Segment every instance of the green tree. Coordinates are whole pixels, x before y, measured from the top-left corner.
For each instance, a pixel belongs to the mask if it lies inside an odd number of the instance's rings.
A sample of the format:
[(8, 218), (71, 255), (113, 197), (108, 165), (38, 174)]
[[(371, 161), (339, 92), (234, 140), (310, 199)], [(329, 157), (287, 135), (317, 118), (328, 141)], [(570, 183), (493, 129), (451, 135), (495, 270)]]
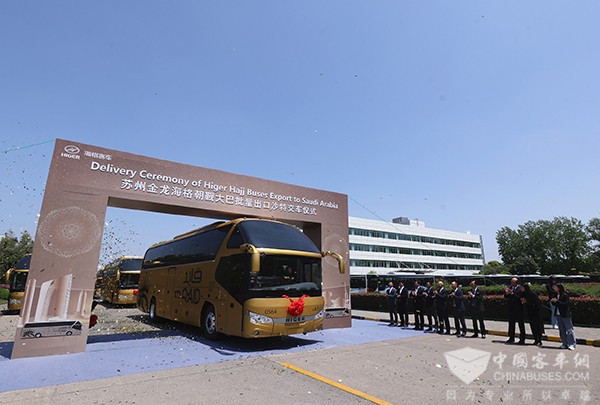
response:
[(588, 234), (588, 238), (589, 238), (593, 248), (597, 249), (600, 248), (600, 218), (592, 218), (586, 227), (586, 231)]
[(520, 233), (508, 227), (504, 227), (497, 231), (496, 238), (499, 254), (502, 258), (504, 263), (513, 263), (516, 259), (522, 255), (525, 250), (525, 244), (524, 239)]
[(483, 267), (479, 274), (483, 275), (498, 274), (511, 274), (509, 268), (500, 262), (498, 261), (491, 261), (487, 263), (486, 263)]
[(540, 268), (534, 259), (528, 256), (521, 256), (514, 261), (510, 266), (511, 274), (518, 275), (532, 274), (536, 274), (539, 272)]
[(575, 273), (584, 269), (589, 252), (589, 233), (583, 223), (579, 220), (574, 218), (557, 217), (550, 221), (546, 220), (530, 221), (518, 226), (516, 230), (506, 227), (501, 228), (496, 234), (496, 238), (499, 248), (499, 253), (504, 263), (511, 268), (511, 271), (529, 271), (538, 268), (542, 274), (565, 273), (563, 274)]
[(586, 262), (587, 263), (586, 270), (592, 273), (600, 273), (600, 218), (592, 218), (588, 223), (586, 227), (586, 232), (588, 236), (589, 242), (589, 247), (590, 251)]
[(589, 245), (589, 239), (587, 234), (585, 225), (579, 220), (574, 218), (558, 217), (552, 223), (552, 231), (550, 235), (550, 247), (547, 252), (550, 262), (547, 267), (549, 273), (575, 273), (579, 270), (583, 270), (583, 264), (590, 250)]
[(14, 267), (21, 258), (25, 255), (32, 252), (33, 246), (33, 241), (30, 235), (27, 231), (23, 231), (20, 237), (20, 239), (16, 237), (12, 231), (7, 231), (0, 239), (0, 280), (3, 280), (5, 272), (12, 267)]

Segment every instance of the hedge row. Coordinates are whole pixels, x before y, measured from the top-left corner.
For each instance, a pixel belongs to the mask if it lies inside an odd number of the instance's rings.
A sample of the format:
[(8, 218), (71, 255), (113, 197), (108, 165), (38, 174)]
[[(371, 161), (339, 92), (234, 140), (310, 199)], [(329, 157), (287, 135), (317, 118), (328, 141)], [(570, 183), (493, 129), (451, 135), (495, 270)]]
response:
[(9, 294), (9, 290), (7, 289), (1, 288), (0, 291), (0, 300), (8, 300)]
[[(573, 315), (573, 324), (581, 326), (587, 326), (600, 327), (600, 298), (571, 298), (571, 308)], [(351, 295), (352, 309), (382, 312), (387, 313), (387, 309), (386, 296), (378, 293), (359, 293)], [(486, 319), (507, 321), (507, 312), (506, 301), (503, 296), (487, 296), (483, 299), (486, 311)], [(550, 310), (547, 301), (543, 301), (542, 315), (545, 322), (549, 324), (550, 316)], [(409, 312), (414, 313), (412, 301), (409, 300)]]
[[(587, 283), (577, 284), (571, 283), (573, 284), (565, 284), (565, 288), (572, 297), (600, 297), (600, 283)], [(495, 286), (484, 286), (479, 288), (487, 295), (502, 295), (504, 290), (504, 285), (497, 285)], [(531, 286), (532, 290), (541, 296), (546, 296), (547, 294), (546, 286), (542, 284), (533, 284)]]

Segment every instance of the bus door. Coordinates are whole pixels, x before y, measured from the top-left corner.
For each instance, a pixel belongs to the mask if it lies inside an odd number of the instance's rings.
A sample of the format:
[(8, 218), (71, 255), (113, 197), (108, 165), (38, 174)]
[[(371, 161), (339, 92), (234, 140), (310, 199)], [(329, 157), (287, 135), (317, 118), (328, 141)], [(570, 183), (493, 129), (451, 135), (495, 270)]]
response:
[(170, 267), (167, 271), (167, 282), (162, 285), (166, 285), (166, 289), (160, 290), (160, 294), (158, 298), (157, 307), (157, 315), (169, 318), (177, 318), (176, 314), (173, 311), (173, 298), (175, 291), (175, 281), (177, 269), (176, 267)]
[(248, 255), (238, 254), (233, 256), (224, 257), (220, 260), (215, 277), (217, 281), (223, 288), (220, 289), (217, 312), (218, 320), (217, 324), (223, 325), (224, 321), (227, 326), (225, 326), (226, 330), (233, 334), (241, 334), (243, 322), (243, 305), (245, 292), (247, 289), (247, 276), (246, 267), (248, 264)]

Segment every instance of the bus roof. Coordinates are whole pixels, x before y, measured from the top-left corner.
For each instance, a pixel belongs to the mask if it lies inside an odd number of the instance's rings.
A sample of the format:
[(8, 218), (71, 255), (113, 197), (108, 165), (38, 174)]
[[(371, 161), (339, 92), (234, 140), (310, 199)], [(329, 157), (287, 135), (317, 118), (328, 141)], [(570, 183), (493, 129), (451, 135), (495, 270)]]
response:
[(181, 239), (197, 234), (208, 231), (213, 229), (217, 229), (223, 227), (237, 224), (241, 222), (250, 221), (263, 221), (268, 222), (283, 223), (287, 225), (294, 226), (290, 224), (279, 221), (268, 219), (253, 217), (241, 217), (243, 218), (238, 218), (228, 221), (219, 221), (197, 229), (176, 236), (170, 241), (165, 241), (156, 245), (167, 243), (176, 240)]
[[(235, 220), (227, 222), (225, 221), (218, 221), (200, 228), (195, 229), (179, 235), (174, 236), (172, 240), (182, 239), (192, 235), (196, 234), (213, 229), (215, 229), (228, 224), (233, 223), (236, 221), (239, 222), (240, 221)], [(161, 242), (161, 243), (170, 242), (168, 241), (163, 241), (165, 242)]]
[(282, 224), (297, 228), (296, 226), (285, 222), (269, 219), (254, 217), (241, 217), (243, 218), (238, 218), (228, 221), (218, 221), (203, 227), (192, 230), (183, 234), (177, 235), (170, 240), (159, 242), (154, 244), (147, 249), (149, 249), (168, 244), (172, 242), (205, 232), (210, 231), (208, 230), (216, 229), (232, 225), (236, 225), (242, 222), (251, 221), (255, 221), (270, 222)]
[(125, 255), (120, 257), (119, 258), (115, 260), (118, 261), (123, 260), (136, 259), (143, 259), (143, 257), (139, 256), (129, 256)]

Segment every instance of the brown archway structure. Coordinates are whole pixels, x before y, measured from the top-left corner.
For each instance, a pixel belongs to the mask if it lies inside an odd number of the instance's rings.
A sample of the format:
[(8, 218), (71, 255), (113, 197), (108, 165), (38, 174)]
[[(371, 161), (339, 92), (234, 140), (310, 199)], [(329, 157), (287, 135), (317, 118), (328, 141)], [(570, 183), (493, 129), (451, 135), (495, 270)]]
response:
[[(23, 305), (17, 327), (12, 358), (85, 352), (88, 332), (88, 323), (100, 250), (105, 215), (107, 206), (174, 214), (225, 219), (247, 216), (275, 219), (299, 225), (321, 250), (338, 252), (348, 264), (348, 218), (347, 195), (308, 188), (167, 161), (65, 140), (57, 140), (44, 195)], [(339, 274), (336, 260), (326, 256), (323, 262), (323, 290), (326, 306), (325, 328), (350, 327), (349, 271)], [(38, 338), (31, 331), (31, 325), (58, 331), (63, 324), (67, 333), (46, 334)]]

